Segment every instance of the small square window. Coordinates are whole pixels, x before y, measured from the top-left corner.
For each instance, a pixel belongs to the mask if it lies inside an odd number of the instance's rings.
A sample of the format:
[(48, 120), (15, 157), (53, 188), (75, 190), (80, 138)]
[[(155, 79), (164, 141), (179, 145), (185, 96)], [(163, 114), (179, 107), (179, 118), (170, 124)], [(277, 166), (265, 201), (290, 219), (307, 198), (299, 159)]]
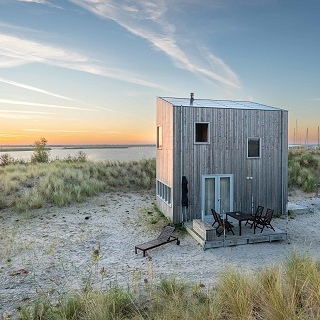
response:
[(158, 126), (157, 129), (157, 148), (160, 149), (162, 148), (162, 126)]
[(250, 158), (260, 158), (260, 138), (248, 138), (247, 151), (247, 157)]
[(195, 143), (209, 143), (209, 123), (195, 123)]

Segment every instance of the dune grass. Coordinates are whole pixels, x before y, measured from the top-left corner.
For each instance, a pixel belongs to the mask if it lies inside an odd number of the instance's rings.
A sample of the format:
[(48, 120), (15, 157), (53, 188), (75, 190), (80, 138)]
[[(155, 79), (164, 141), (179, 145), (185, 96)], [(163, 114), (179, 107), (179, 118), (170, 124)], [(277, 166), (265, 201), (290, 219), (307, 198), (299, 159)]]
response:
[(310, 150), (303, 148), (299, 149), (290, 149), (288, 155), (288, 181), (289, 189), (298, 188), (305, 192), (315, 192), (315, 183), (320, 183), (320, 175), (319, 171), (320, 165), (320, 150), (316, 149), (314, 150)]
[(139, 287), (141, 292), (135, 292), (129, 288), (121, 288), (116, 285), (99, 291), (87, 291), (72, 293), (62, 297), (58, 303), (53, 304), (42, 296), (28, 308), (22, 309), (19, 316), (22, 320), (37, 319), (62, 319), (67, 320), (76, 319), (81, 320), (92, 319), (157, 319), (168, 320), (221, 319), (257, 319), (276, 320), (299, 319), (320, 319), (320, 264), (308, 256), (293, 253), (284, 265), (261, 270), (255, 273), (247, 274), (242, 274), (238, 271), (230, 269), (223, 272), (218, 276), (218, 284), (210, 289), (201, 284), (196, 284), (172, 277), (168, 279), (162, 279), (158, 284), (150, 284), (147, 280), (140, 286), (131, 285), (131, 289)]
[(0, 208), (8, 206), (13, 208), (19, 212), (25, 212), (32, 209), (40, 208), (48, 204), (50, 204), (62, 207), (77, 202), (82, 202), (88, 197), (94, 196), (105, 191), (128, 190), (148, 190), (154, 188), (155, 184), (155, 159), (125, 162), (102, 162), (98, 163), (86, 161), (86, 158), (77, 158), (73, 162), (71, 157), (64, 160), (58, 159), (49, 163), (11, 163), (5, 166), (0, 167)]

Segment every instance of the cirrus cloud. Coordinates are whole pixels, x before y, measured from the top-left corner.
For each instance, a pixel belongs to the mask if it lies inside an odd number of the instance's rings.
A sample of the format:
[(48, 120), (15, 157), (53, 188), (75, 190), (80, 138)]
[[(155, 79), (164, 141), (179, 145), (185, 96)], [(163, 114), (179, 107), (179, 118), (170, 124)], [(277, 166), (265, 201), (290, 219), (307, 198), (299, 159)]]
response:
[(102, 18), (113, 20), (129, 32), (148, 41), (154, 48), (166, 54), (173, 62), (176, 67), (187, 70), (212, 81), (213, 80), (230, 87), (239, 88), (240, 84), (239, 78), (223, 60), (215, 55), (203, 46), (203, 50), (198, 50), (199, 56), (194, 55), (195, 48), (194, 44), (185, 40), (181, 42), (181, 38), (188, 38), (181, 36), (181, 32), (168, 17), (169, 9), (169, 2), (165, 0), (151, 0), (147, 1), (141, 0), (130, 1), (130, 3), (124, 0), (111, 0), (107, 1), (103, 0), (69, 0), (69, 1)]

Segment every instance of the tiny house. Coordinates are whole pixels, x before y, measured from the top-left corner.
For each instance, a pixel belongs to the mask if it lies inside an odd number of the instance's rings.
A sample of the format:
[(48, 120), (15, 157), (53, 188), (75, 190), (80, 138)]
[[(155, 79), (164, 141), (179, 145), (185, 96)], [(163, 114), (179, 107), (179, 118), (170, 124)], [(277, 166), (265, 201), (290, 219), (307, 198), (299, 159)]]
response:
[(285, 110), (248, 101), (240, 101), (195, 99), (193, 93), (190, 98), (158, 97), (156, 104), (157, 145), (156, 158), (156, 181), (157, 207), (177, 225), (194, 219), (211, 220), (211, 207), (220, 213), (238, 210), (245, 212), (253, 212), (258, 205), (274, 209), (276, 214), (285, 214), (287, 205), (288, 165), (288, 112)]

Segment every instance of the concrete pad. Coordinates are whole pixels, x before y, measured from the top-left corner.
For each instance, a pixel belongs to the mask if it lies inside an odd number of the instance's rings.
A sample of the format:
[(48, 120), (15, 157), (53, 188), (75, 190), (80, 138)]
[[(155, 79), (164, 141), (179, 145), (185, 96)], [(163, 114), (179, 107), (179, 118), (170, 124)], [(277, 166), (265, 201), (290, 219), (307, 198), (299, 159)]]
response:
[(289, 213), (299, 214), (310, 213), (310, 209), (306, 206), (298, 205), (294, 203), (288, 203), (287, 207), (288, 213)]

